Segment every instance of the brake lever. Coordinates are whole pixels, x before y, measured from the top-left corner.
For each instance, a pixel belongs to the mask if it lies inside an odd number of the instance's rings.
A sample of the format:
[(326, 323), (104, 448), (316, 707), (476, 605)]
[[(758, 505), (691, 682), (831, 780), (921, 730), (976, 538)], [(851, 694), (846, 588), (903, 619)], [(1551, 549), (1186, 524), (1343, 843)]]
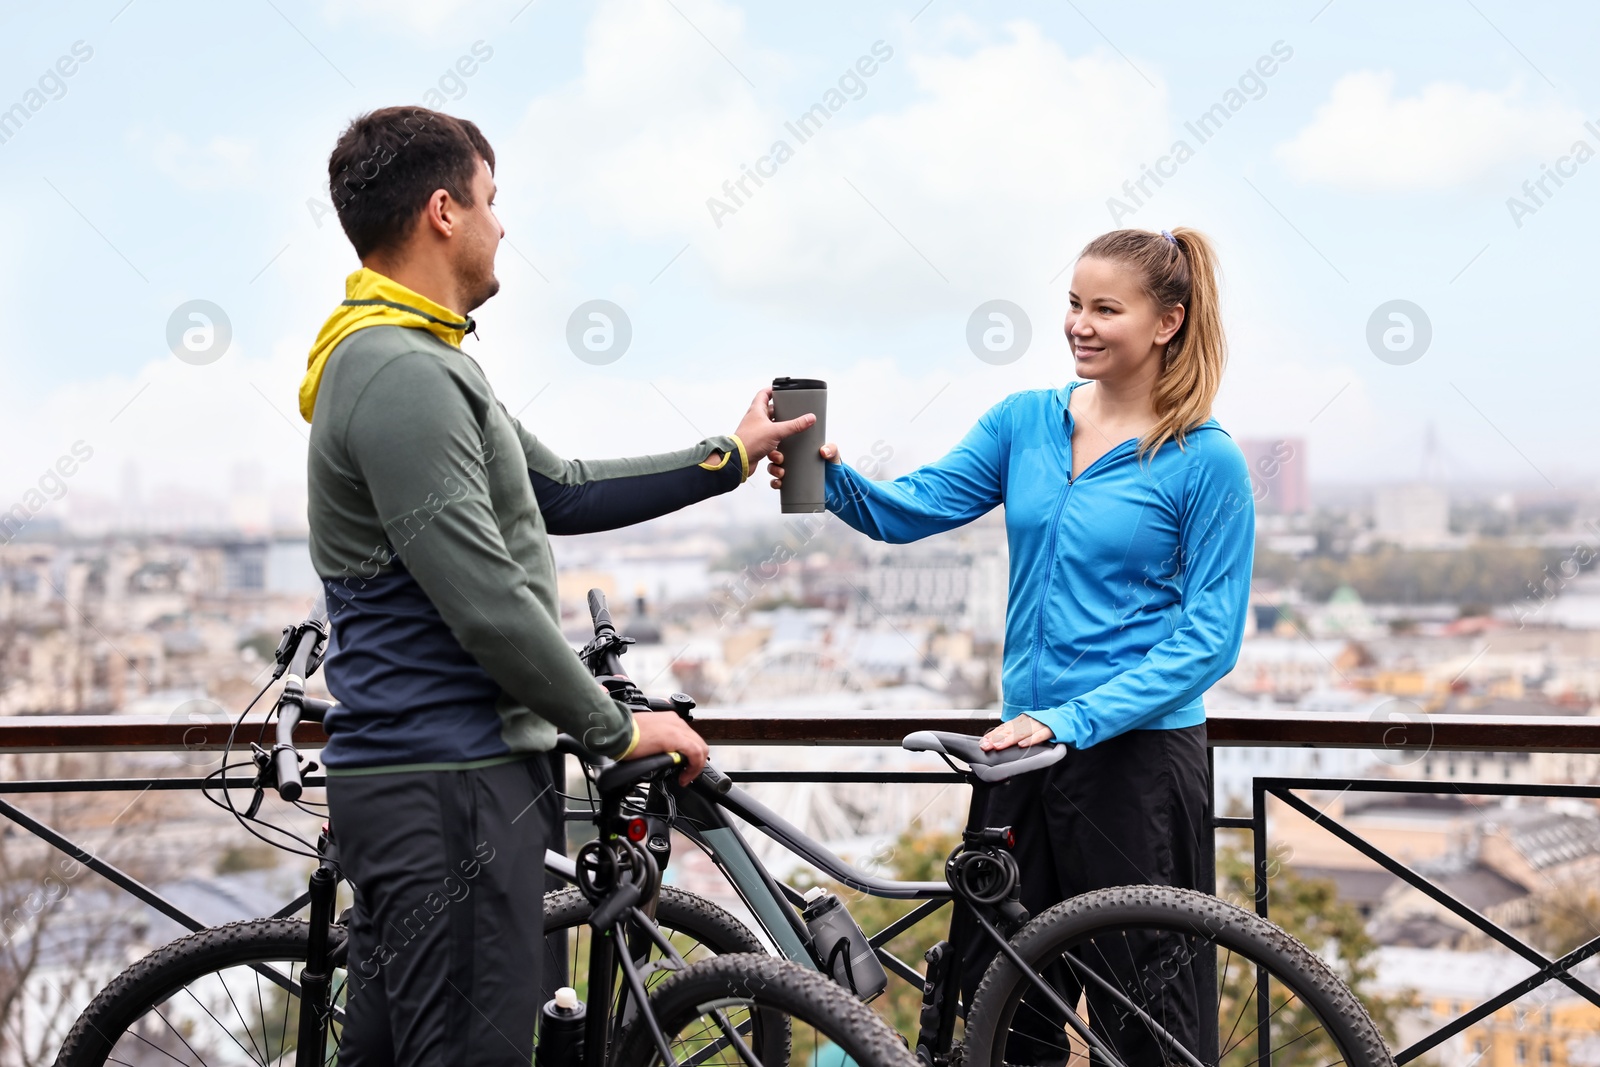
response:
[(271, 753), (256, 743), (251, 743), (252, 759), (258, 770), (252, 782), (253, 794), (251, 802), (244, 814), (244, 818), (254, 818), (261, 806), (265, 789), (275, 785), (273, 770), (273, 758)]

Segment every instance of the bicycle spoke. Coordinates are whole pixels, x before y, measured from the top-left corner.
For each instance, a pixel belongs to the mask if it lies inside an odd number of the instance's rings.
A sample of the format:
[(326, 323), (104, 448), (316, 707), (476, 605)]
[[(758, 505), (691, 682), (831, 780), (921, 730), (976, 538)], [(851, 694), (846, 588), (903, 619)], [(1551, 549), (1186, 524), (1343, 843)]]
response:
[[(1216, 990), (1218, 1009), (1221, 1009), (1222, 1000), (1227, 988), (1227, 978), (1231, 965), (1233, 954), (1230, 949), (1226, 954), (1223, 963), (1222, 973), (1218, 981)], [(1229, 1038), (1231, 1039), (1233, 1033), (1230, 1029)]]
[[(241, 1023), (245, 1028), (246, 1036), (250, 1038), (252, 1050), (255, 1048), (255, 1040), (248, 1023), (244, 1018), (234, 998), (232, 990), (229, 987), (224, 973), (217, 975), (218, 980), (228, 998), (230, 1004), (239, 1018)], [(257, 1062), (267, 1067), (269, 1059), (263, 1051), (260, 1058)], [(192, 992), (190, 997), (199, 1003), (198, 998), (194, 998)], [(221, 1026), (220, 1021), (217, 1025)], [(237, 1044), (237, 1038), (235, 1040)]]
[[(287, 1032), (289, 1013), (287, 1002), (283, 1014), (283, 1023), (280, 1035), (279, 1049), (283, 1050), (286, 1045)], [(290, 979), (293, 980), (294, 972), (293, 964), (291, 962), (290, 971)], [(259, 972), (256, 971), (257, 975), (258, 997), (259, 995)]]
[[(1267, 1019), (1269, 1024), (1276, 1016), (1291, 1004), (1298, 1000), (1298, 994), (1291, 994), (1289, 998), (1268, 1014)], [(1252, 1035), (1257, 1033), (1261, 1030), (1259, 1025), (1241, 1036), (1241, 1043)], [(1236, 1044), (1230, 1046), (1224, 1051), (1224, 1055), (1239, 1046)], [(1293, 1040), (1298, 1040), (1306, 1035), (1297, 1031), (1298, 1036)], [(1252, 982), (1252, 989), (1255, 987)], [(1252, 992), (1252, 1000), (1254, 995)]]
[[(247, 1050), (234, 1034), (223, 1024), (216, 1017), (207, 1006), (196, 997), (191, 989), (186, 986), (183, 991), (206, 1013), (219, 1028), (229, 1035), (230, 1039), (248, 1056), (254, 1056), (254, 1043), (252, 1039), (252, 1049)], [(226, 982), (218, 975), (219, 980), (226, 992)], [(265, 1064), (265, 1060), (252, 1060), (255, 1062)], [(232, 1001), (231, 992), (229, 996), (230, 1004)], [(236, 1006), (235, 1013), (240, 1015)], [(241, 1013), (241, 1022), (243, 1021)]]
[[(724, 1036), (724, 1040), (733, 1046), (747, 1067), (763, 1067), (762, 1063), (736, 1028), (731, 1025), (721, 1009), (715, 1009), (713, 1015), (718, 1029)], [(810, 1062), (815, 1062), (814, 1056)]]
[[(333, 1033), (333, 1023), (339, 1021), (342, 1035), (342, 1011), (338, 1008), (340, 995), (348, 992), (348, 971), (345, 978), (333, 986), (330, 992), (330, 1017), (327, 1035), (332, 1038), (331, 1042), (325, 1040), (324, 1054), (322, 1060), (324, 1067), (333, 1063), (337, 1057), (340, 1034)], [(331, 1052), (327, 1047), (330, 1043), (332, 1047)]]
[[(1246, 1011), (1254, 1001), (1256, 993), (1256, 984), (1253, 979), (1248, 982), (1249, 993), (1240, 1006), (1240, 1013), (1235, 1018), (1229, 1032), (1225, 1051), (1231, 1051), (1235, 1046), (1232, 1042), (1232, 1038)], [(1224, 987), (1219, 987), (1219, 1000)], [(1229, 956), (1231, 962), (1232, 952)]]
[[(711, 1042), (704, 1048), (682, 1061), (681, 1067), (701, 1067), (712, 1056), (729, 1047), (730, 1042), (724, 1037)], [(741, 1037), (746, 1036), (753, 1032), (754, 1015), (753, 1013), (734, 1029)], [(709, 1035), (712, 1031), (711, 1026), (703, 1026), (701, 1032)], [(700, 1032), (690, 1036), (689, 1041), (699, 1037)]]
[[(185, 1064), (170, 1052), (162, 1048), (142, 1035), (136, 1032), (130, 1031), (136, 1039), (147, 1045), (152, 1049), (179, 1064), (183, 1067), (192, 1067), (192, 1064)], [(183, 1040), (182, 1035), (178, 1034), (179, 1039)]]
[(1301, 1031), (1296, 1030), (1296, 1036), (1276, 1047), (1269, 1050), (1269, 1063), (1271, 1057), (1274, 1056), (1283, 1049), (1305, 1039), (1308, 1035)]
[[(1043, 1045), (1054, 1050), (1058, 1049), (1066, 1052), (1070, 1055), (1074, 1049), (1071, 1043), (1071, 1036), (1067, 1034), (1064, 1028), (1064, 1024), (1053, 1020), (1037, 1007), (1025, 1000), (1019, 1006), (1019, 1010), (1025, 1009), (1067, 1038), (1067, 1044), (1060, 1045), (1033, 1034), (1026, 1033), (1022, 1035), (1037, 1044)], [(1015, 1022), (1012, 1030), (1015, 1032)]]
[[(264, 1047), (263, 1062), (265, 1064), (272, 1062), (271, 1050), (267, 1028), (267, 1019), (261, 991), (260, 978), (259, 972), (252, 971), (257, 997), (259, 1017), (262, 1025), (262, 1042)], [(286, 1002), (285, 1009), (285, 1018), (287, 1018), (288, 1006)], [(291, 979), (293, 975), (293, 966), (291, 963), (290, 970)]]
[[(1248, 1043), (1248, 1039), (1259, 1034), (1262, 1028), (1259, 1024), (1244, 1033), (1240, 1035), (1240, 1041), (1230, 1046), (1226, 1051), (1230, 1052), (1235, 1048)], [(1273, 1018), (1282, 1010), (1282, 1005), (1278, 1008), (1272, 1010), (1267, 1014), (1268, 1030), (1270, 1034), (1270, 1024)]]
[[(1120, 930), (1123, 953), (1127, 958), (1128, 969), (1130, 973), (1137, 975), (1139, 969), (1138, 962), (1126, 930)], [(1098, 940), (1091, 938), (1090, 942), (1105, 965), (1106, 976), (1116, 975), (1115, 967), (1100, 949)], [(1139, 1021), (1143, 1024), (1148, 1035), (1154, 1040), (1155, 1035), (1151, 1028), (1151, 1023), (1140, 1017)], [(1141, 1009), (1145, 1009), (1148, 1016), (1148, 1002), (1141, 1000), (1135, 1001)], [(1130, 1001), (1136, 1000), (1133, 996), (1129, 996)]]
[[(189, 1043), (182, 1033), (176, 1028), (161, 1010), (158, 1006), (153, 1011), (186, 1048), (194, 1058), (197, 1063), (203, 1062), (198, 1054)], [(176, 1062), (181, 1063), (183, 1062), (161, 1048), (141, 1035), (135, 1034), (141, 1040), (167, 1055)]]

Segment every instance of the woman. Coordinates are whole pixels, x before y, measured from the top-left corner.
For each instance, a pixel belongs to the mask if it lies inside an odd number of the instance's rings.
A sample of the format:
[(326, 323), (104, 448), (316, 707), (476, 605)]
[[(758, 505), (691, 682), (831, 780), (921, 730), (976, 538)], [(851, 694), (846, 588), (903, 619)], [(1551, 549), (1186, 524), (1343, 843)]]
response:
[[(1226, 360), (1213, 249), (1204, 234), (1183, 227), (1175, 231), (1114, 230), (1088, 243), (1075, 264), (1065, 325), (1078, 379), (1063, 388), (1018, 392), (996, 404), (946, 457), (890, 482), (873, 482), (839, 461), (837, 446), (824, 445), (828, 510), (877, 540), (900, 544), (962, 525), (1004, 503), (1011, 562), (1004, 652), (1002, 722), (982, 739), (987, 750), (1055, 742), (1072, 746), (1067, 759), (992, 792), (986, 825), (1015, 827), (1024, 903), (1032, 914), (1090, 889), (1134, 883), (1205, 888), (1209, 804), (1203, 693), (1235, 664), (1245, 624), (1254, 546), (1254, 506), (1244, 455), (1210, 413)], [(1165, 1016), (1185, 1019), (1178, 1036), (1192, 1049), (1205, 1037), (1195, 1007), (1216, 977), (1188, 967), (1162, 986)], [(1143, 1033), (1125, 1030), (1110, 1035), (1132, 1064), (1164, 1062)], [(988, 960), (964, 960), (968, 998)], [(782, 485), (782, 453), (769, 454), (773, 485)]]

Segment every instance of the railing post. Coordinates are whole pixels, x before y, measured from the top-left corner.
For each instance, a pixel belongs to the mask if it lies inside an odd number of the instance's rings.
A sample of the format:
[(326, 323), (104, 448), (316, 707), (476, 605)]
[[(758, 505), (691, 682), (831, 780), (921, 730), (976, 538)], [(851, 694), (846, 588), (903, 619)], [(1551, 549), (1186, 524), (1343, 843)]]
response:
[[(1213, 940), (1204, 945), (1198, 955), (1197, 991), (1200, 1003), (1199, 1052), (1205, 1063), (1217, 1063), (1220, 1056), (1219, 997), (1216, 944)], [(1203, 825), (1205, 829), (1201, 843), (1201, 889), (1212, 896), (1216, 896), (1216, 844), (1215, 751), (1208, 742), (1206, 750), (1206, 775)]]
[(1201, 842), (1201, 890), (1211, 895), (1216, 896), (1216, 839), (1217, 829), (1215, 803), (1215, 749), (1208, 744), (1205, 752), (1207, 761), (1204, 824), (1206, 831)]
[[(1259, 778), (1252, 778), (1252, 821), (1255, 901), (1257, 913), (1264, 918), (1268, 918), (1268, 857), (1266, 792)], [(1269, 973), (1263, 969), (1257, 969), (1256, 987), (1259, 1063), (1269, 1064), (1272, 1046), (1270, 1023), (1272, 1015), (1270, 1000)]]

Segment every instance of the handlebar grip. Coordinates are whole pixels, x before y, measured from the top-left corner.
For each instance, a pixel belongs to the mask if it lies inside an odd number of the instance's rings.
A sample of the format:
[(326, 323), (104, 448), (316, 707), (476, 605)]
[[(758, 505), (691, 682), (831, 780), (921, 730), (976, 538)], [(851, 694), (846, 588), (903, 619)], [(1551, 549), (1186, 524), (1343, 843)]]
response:
[(682, 765), (686, 759), (678, 752), (664, 752), (612, 764), (598, 775), (596, 786), (602, 797), (630, 789), (639, 782)]
[(293, 802), (299, 799), (303, 791), (303, 785), (299, 770), (297, 753), (291, 748), (279, 748), (275, 754), (277, 777), (277, 791), (283, 800)]
[(298, 674), (291, 674), (278, 701), (277, 710), (278, 717), (273, 757), (277, 793), (286, 801), (297, 801), (304, 791), (299, 769), (299, 758), (294, 746), (294, 730), (302, 718), (304, 702), (303, 687)]
[(587, 594), (588, 603), (596, 634), (604, 630), (616, 630), (608, 609), (606, 598), (602, 590), (592, 587)]
[(319, 640), (319, 634), (314, 631), (307, 631), (301, 637), (294, 651), (287, 669), (287, 673), (294, 678), (301, 680), (302, 685), (307, 673), (307, 666)]
[(329, 712), (340, 705), (336, 700), (320, 700), (315, 697), (300, 697), (300, 706), (303, 710), (300, 715), (300, 721), (305, 722), (322, 722)]

